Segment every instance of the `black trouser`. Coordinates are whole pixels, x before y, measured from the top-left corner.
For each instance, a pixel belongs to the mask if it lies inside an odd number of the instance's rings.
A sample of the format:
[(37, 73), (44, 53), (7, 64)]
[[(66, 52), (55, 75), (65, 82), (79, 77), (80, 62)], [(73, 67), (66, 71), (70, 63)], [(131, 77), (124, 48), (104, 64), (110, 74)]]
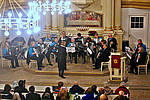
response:
[(130, 69), (130, 70), (133, 74), (135, 69), (136, 74), (138, 72), (138, 68), (136, 66), (139, 64), (134, 61), (130, 61), (130, 66), (131, 64)]
[(49, 64), (51, 64), (50, 56), (51, 52), (51, 50), (48, 50), (48, 51), (45, 55)]
[(77, 53), (76, 52), (72, 53), (71, 52), (67, 53), (69, 54), (71, 64), (73, 62), (73, 58), (76, 58), (74, 59), (76, 64), (77, 64)]
[(85, 52), (83, 51), (79, 51), (78, 54), (79, 57), (82, 56), (82, 63), (83, 63), (87, 62), (85, 60)]
[(64, 68), (59, 68), (59, 76), (64, 76)]
[(101, 68), (101, 62), (105, 62), (110, 61), (108, 59), (96, 58), (95, 67), (96, 68), (98, 69)]
[[(6, 59), (11, 60), (11, 66), (12, 68), (19, 67), (17, 56), (2, 56)], [(14, 64), (15, 61), (15, 66)]]
[(91, 56), (92, 60), (92, 64), (95, 64), (95, 53), (93, 51)]
[(30, 56), (30, 59), (33, 60), (37, 60), (38, 70), (40, 70), (42, 65), (42, 63), (44, 56), (42, 55), (38, 56), (40, 57), (34, 56)]

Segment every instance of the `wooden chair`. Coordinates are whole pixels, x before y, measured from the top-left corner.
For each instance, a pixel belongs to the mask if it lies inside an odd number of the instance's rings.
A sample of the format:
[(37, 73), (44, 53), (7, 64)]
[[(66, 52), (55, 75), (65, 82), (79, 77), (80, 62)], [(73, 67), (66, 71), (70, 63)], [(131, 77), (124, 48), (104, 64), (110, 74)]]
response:
[(145, 69), (145, 73), (147, 74), (147, 68), (149, 60), (149, 55), (147, 55), (147, 57), (146, 64), (144, 65), (139, 65), (137, 66), (138, 70), (138, 76), (140, 72), (140, 69)]
[(103, 66), (109, 66), (109, 61), (107, 62), (102, 62), (101, 65), (101, 72), (103, 70)]
[(37, 61), (35, 60), (30, 60), (29, 68), (31, 68), (34, 64), (35, 66), (38, 70)]
[(6, 59), (2, 57), (1, 59), (2, 67), (3, 69), (5, 64), (6, 65), (7, 63), (7, 65), (10, 69), (11, 64), (11, 60)]

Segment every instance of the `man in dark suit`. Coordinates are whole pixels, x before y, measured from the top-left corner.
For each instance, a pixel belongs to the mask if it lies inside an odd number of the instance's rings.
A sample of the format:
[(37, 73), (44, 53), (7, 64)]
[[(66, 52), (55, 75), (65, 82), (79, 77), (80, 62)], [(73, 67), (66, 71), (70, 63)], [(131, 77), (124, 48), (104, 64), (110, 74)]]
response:
[[(130, 68), (130, 72), (128, 73), (133, 73), (137, 74), (138, 69), (137, 68), (136, 66), (141, 65), (145, 63), (147, 53), (143, 51), (145, 50), (144, 49), (141, 45), (141, 47), (138, 47), (138, 51), (133, 54), (130, 61), (130, 66), (131, 64)], [(135, 69), (135, 73), (134, 71)]]
[(62, 39), (64, 38), (62, 37), (61, 36), (59, 40), (61, 41), (59, 41), (58, 52), (58, 63), (59, 75), (61, 78), (65, 78), (64, 75), (64, 70), (66, 70), (66, 54), (67, 56), (66, 49), (66, 41)]
[(74, 93), (83, 94), (85, 90), (81, 87), (79, 86), (77, 81), (75, 81), (73, 86), (70, 88), (69, 92), (71, 92), (71, 94), (76, 94)]
[(109, 61), (110, 52), (109, 49), (106, 44), (103, 44), (103, 49), (99, 50), (97, 56), (96, 57), (95, 68), (93, 69), (99, 69), (101, 66), (101, 62), (105, 62)]
[(39, 94), (33, 92), (35, 92), (35, 87), (34, 86), (30, 86), (29, 88), (29, 92), (30, 93), (26, 94), (26, 100), (41, 100), (41, 98)]
[(116, 51), (117, 49), (117, 41), (113, 36), (112, 38), (112, 34), (109, 34), (108, 37), (109, 37), (107, 41), (108, 49), (109, 47), (110, 51)]

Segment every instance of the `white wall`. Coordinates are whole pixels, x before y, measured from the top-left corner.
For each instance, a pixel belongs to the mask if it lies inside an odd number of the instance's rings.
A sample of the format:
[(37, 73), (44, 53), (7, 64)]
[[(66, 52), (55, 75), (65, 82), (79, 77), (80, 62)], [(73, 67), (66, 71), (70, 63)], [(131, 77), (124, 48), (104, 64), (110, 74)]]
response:
[[(124, 40), (129, 40), (130, 42), (130, 46), (132, 46), (132, 47), (136, 44), (138, 39), (142, 39), (145, 45), (146, 44), (150, 49), (150, 10), (146, 9), (142, 9), (128, 8), (122, 8), (122, 27), (125, 33), (124, 36)], [(130, 16), (144, 16), (145, 18), (145, 26), (144, 28), (139, 30), (140, 29), (136, 30), (130, 29)]]

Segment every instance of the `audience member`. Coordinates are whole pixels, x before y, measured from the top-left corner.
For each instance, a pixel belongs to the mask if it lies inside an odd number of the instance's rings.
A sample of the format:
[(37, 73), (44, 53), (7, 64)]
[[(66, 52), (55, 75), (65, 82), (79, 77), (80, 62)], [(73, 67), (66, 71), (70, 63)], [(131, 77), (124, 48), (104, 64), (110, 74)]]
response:
[(97, 87), (96, 85), (92, 85), (91, 89), (92, 87), (92, 93), (97, 95), (98, 94)]
[(71, 87), (69, 92), (71, 92), (71, 94), (76, 94), (74, 93), (83, 94), (85, 90), (81, 87), (79, 86), (77, 81), (75, 81), (73, 86)]
[(104, 87), (104, 94), (108, 95), (112, 94), (113, 91), (112, 90), (108, 84), (107, 82)]
[(115, 91), (116, 94), (119, 94), (120, 90), (121, 91), (125, 92), (123, 93), (127, 95), (127, 94), (130, 95), (129, 90), (125, 87), (125, 83), (123, 82), (121, 82), (120, 84), (120, 88), (119, 86)]
[(45, 90), (45, 91), (42, 96), (42, 100), (54, 100), (54, 97), (52, 93), (51, 92), (49, 87), (48, 86)]
[(94, 98), (97, 100), (99, 100), (101, 95), (104, 94), (104, 89), (103, 88), (99, 88), (99, 91), (96, 97)]
[(30, 93), (26, 94), (26, 100), (41, 100), (40, 95), (36, 93), (35, 92), (35, 87), (34, 86), (30, 86), (29, 88), (29, 92)]
[(61, 89), (56, 98), (56, 100), (69, 100), (67, 97), (67, 93), (65, 89), (61, 88)]
[[(20, 97), (21, 96), (17, 93), (14, 93), (12, 100), (22, 100)], [(24, 100), (26, 99), (22, 99)]]
[(3, 91), (1, 93), (2, 99), (12, 99), (13, 95), (10, 93), (11, 87), (9, 84), (6, 84)]
[(108, 97), (104, 94), (103, 93), (100, 97), (100, 100), (108, 100)]
[(92, 92), (92, 89), (90, 88), (89, 87), (86, 91), (86, 96), (83, 96), (82, 100), (95, 100), (94, 95)]
[(118, 96), (113, 100), (128, 100), (130, 99), (126, 97), (128, 96), (124, 96), (124, 92), (123, 91), (119, 91), (119, 96)]
[(15, 92), (22, 93), (28, 93), (28, 91), (25, 87), (25, 80), (20, 80), (18, 84), (20, 86), (15, 87)]

